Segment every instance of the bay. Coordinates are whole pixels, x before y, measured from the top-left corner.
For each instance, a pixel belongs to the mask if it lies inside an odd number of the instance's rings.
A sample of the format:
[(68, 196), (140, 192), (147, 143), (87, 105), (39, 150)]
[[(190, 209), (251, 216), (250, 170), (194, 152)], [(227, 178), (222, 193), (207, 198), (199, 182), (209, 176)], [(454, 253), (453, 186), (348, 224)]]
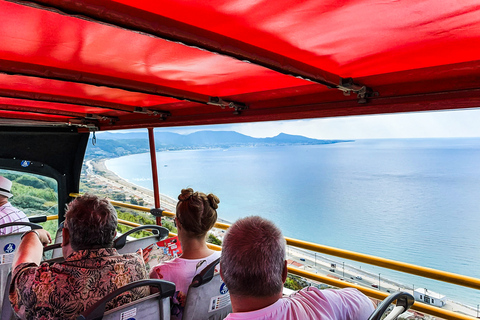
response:
[[(480, 278), (480, 270), (477, 266), (480, 257), (480, 139), (475, 138), (461, 139), (414, 139), (370, 140), (324, 145), (298, 145), (157, 152), (157, 158), (160, 192), (175, 198), (182, 188), (190, 187), (203, 192), (216, 194), (221, 201), (218, 211), (220, 217), (230, 221), (249, 215), (260, 215), (273, 221), (281, 228), (285, 236), (437, 269)], [(411, 286), (422, 287), (444, 294), (451, 299), (475, 306), (480, 302), (480, 294), (475, 290), (456, 286), (354, 262), (345, 262)], [(153, 189), (149, 154), (138, 154), (107, 160), (107, 167), (129, 182)]]

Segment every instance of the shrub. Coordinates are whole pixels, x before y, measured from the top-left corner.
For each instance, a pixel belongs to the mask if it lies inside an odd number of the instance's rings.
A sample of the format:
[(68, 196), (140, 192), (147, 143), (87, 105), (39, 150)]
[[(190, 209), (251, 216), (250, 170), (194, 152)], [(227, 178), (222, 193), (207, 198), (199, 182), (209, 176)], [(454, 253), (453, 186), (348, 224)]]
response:
[(296, 291), (301, 289), (306, 286), (304, 286), (304, 281), (301, 281), (300, 278), (294, 276), (289, 274), (285, 282), (284, 287), (291, 289)]
[(45, 189), (49, 187), (46, 182), (34, 176), (28, 175), (22, 175), (15, 180), (16, 183), (22, 184), (26, 186), (30, 186), (39, 189)]
[(45, 203), (45, 199), (40, 198), (33, 196), (26, 194), (28, 195), (18, 195), (10, 199), (13, 206), (20, 208), (28, 208), (41, 209), (45, 209), (44, 205)]
[(207, 242), (210, 243), (221, 246), (222, 245), (222, 241), (216, 237), (216, 236), (211, 233), (208, 235)]

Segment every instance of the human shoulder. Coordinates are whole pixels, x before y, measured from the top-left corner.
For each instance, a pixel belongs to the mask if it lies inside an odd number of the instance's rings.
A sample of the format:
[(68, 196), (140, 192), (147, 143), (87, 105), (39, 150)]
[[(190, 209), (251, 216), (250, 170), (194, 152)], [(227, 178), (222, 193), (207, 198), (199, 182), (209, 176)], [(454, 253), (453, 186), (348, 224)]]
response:
[[(264, 308), (247, 312), (230, 313), (224, 320), (246, 320), (255, 319), (259, 320), (292, 319), (285, 316), (289, 313), (291, 305), (291, 301), (287, 298), (283, 298), (278, 300), (274, 303)], [(302, 318), (296, 318), (299, 319), (304, 319)]]
[(217, 259), (220, 258), (221, 254), (221, 251), (214, 251), (211, 255), (207, 257), (208, 259), (212, 261)]
[(220, 258), (220, 251), (215, 251), (208, 256), (203, 258), (193, 259), (181, 259), (186, 268), (193, 270), (197, 273), (201, 271), (205, 268), (210, 264), (219, 258)]
[(312, 288), (309, 292), (315, 291), (323, 296), (323, 300), (334, 310), (337, 317), (347, 320), (348, 319), (367, 319), (373, 313), (374, 309), (372, 301), (364, 294), (355, 288), (333, 289), (318, 290), (317, 288)]
[(12, 206), (10, 202), (7, 202), (0, 206), (0, 211), (2, 211), (4, 213), (8, 213), (12, 212), (21, 211)]
[(36, 264), (32, 262), (24, 262), (26, 263), (22, 263), (16, 266), (12, 273), (12, 277), (14, 277), (21, 272), (26, 272), (27, 270), (31, 270), (31, 272), (35, 272), (36, 269), (40, 267)]
[(44, 262), (39, 265), (32, 262), (27, 262), (19, 264), (13, 271), (12, 274), (12, 278), (11, 282), (13, 286), (14, 283), (24, 283), (34, 281), (40, 277), (45, 274), (53, 274), (51, 273), (57, 274), (61, 268), (57, 268), (56, 264), (51, 265), (47, 262)]

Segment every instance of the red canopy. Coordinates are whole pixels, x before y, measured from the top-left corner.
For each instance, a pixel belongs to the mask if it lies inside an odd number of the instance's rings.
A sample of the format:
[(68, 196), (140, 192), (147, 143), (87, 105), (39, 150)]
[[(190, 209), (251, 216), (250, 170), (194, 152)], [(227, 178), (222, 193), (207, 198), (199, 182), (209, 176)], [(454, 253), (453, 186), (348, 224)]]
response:
[(222, 123), (321, 117), (348, 115), (478, 107), (480, 102), (480, 5), (477, 0), (409, 0), (293, 1), (289, 0), (133, 1), (67, 1), (43, 0), (30, 2), (14, 0), (0, 2), (0, 124), (20, 123), (58, 125), (73, 125), (92, 130)]

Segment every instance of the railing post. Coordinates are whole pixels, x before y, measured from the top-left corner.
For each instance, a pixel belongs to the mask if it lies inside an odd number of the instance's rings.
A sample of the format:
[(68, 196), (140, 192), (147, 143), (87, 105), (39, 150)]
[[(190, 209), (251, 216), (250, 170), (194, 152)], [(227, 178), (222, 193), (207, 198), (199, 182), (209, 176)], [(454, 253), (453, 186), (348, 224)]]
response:
[[(153, 186), (154, 196), (155, 208), (158, 209), (160, 208), (160, 201), (158, 181), (158, 175), (156, 157), (155, 143), (154, 132), (153, 128), (148, 128), (149, 143), (150, 151), (151, 162), (152, 172)], [(156, 217), (156, 224), (158, 225), (162, 225), (161, 218), (162, 217)]]

